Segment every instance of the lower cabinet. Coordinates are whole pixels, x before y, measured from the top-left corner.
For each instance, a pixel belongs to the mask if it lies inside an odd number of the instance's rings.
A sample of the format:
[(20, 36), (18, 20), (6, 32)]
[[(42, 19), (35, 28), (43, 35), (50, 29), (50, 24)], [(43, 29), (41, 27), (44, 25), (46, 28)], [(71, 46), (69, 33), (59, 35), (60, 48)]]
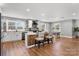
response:
[(38, 36), (36, 35), (28, 35), (28, 44), (29, 46), (35, 44), (35, 38)]
[(22, 40), (22, 33), (20, 32), (6, 32), (1, 34), (3, 35), (3, 36), (1, 40), (2, 42), (11, 41)]

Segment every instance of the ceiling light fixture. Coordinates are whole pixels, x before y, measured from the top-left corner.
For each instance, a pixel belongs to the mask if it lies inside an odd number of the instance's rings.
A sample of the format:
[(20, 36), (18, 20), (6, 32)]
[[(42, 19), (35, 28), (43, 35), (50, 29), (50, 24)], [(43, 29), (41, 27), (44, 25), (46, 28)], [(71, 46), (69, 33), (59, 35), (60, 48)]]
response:
[(77, 14), (75, 12), (71, 14), (74, 16)]
[(28, 12), (30, 12), (30, 9), (28, 8), (25, 10)]
[(3, 6), (4, 4), (5, 3), (0, 3), (0, 6)]
[(41, 16), (45, 16), (44, 12), (43, 14), (42, 12)]

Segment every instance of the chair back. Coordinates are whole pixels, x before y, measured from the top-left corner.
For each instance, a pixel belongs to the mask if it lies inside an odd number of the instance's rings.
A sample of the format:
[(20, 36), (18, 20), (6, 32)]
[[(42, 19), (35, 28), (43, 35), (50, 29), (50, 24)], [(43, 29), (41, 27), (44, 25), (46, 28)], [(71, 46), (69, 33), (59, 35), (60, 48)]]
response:
[(46, 32), (44, 34), (44, 39), (46, 39), (46, 36), (50, 35), (48, 34), (50, 33)]
[(39, 37), (44, 37), (44, 33), (43, 32), (39, 32), (38, 38)]

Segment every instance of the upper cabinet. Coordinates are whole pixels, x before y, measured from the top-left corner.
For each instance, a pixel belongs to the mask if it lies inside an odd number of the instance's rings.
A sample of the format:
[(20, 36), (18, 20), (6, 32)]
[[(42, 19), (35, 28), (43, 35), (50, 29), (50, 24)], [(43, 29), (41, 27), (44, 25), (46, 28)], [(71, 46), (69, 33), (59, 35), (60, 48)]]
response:
[(2, 17), (1, 22), (1, 30), (2, 32), (5, 31), (3, 32), (8, 31), (25, 31), (25, 26), (26, 28), (25, 24), (26, 26), (26, 22), (18, 19), (10, 18)]
[(7, 20), (7, 31), (16, 31), (16, 22), (15, 21)]
[(7, 30), (10, 31), (24, 31), (25, 29), (25, 22), (17, 20), (15, 21), (11, 21), (11, 20), (7, 22)]

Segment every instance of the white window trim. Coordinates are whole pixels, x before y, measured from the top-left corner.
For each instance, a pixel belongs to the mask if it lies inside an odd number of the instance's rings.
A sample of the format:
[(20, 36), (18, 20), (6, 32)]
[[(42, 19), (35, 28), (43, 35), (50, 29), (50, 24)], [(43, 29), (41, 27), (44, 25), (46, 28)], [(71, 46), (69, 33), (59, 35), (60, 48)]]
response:
[[(8, 25), (9, 22), (15, 22), (15, 26), (16, 24), (16, 22), (11, 20), (7, 20), (6, 23), (6, 30), (9, 31), (16, 31), (16, 29), (13, 30), (8, 29), (9, 26)], [(16, 28), (16, 26), (14, 27)]]

